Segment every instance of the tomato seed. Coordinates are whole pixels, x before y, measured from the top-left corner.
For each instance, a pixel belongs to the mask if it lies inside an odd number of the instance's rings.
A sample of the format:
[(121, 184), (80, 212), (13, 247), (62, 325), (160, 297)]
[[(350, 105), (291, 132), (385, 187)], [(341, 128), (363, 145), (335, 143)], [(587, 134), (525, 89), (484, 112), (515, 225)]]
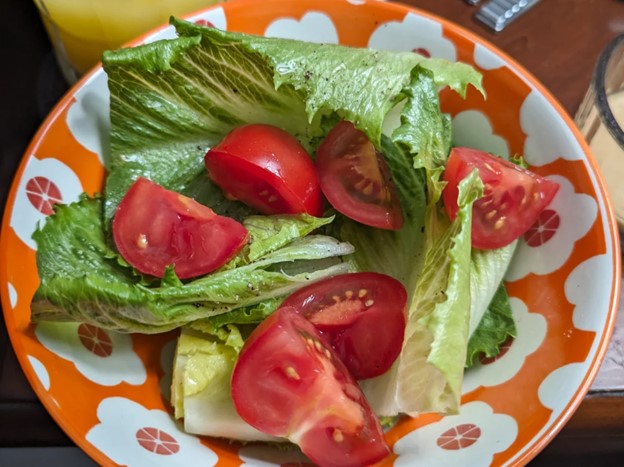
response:
[(494, 215), (495, 217), (497, 213), (497, 210), (495, 209), (492, 210), (487, 212), (484, 217), (485, 217), (485, 219), (489, 221), (493, 219)]
[(137, 238), (136, 243), (137, 247), (141, 248), (139, 249), (144, 249), (148, 247), (148, 243), (147, 236), (144, 234), (140, 234)]
[(367, 295), (367, 290), (365, 289), (360, 289), (358, 293), (358, 297), (361, 298), (362, 298)]
[(286, 368), (285, 372), (288, 377), (295, 380), (299, 380), (301, 379), (300, 376), (294, 368), (295, 367), (290, 366)]
[(333, 431), (332, 436), (335, 442), (339, 442), (339, 443), (344, 441), (344, 436), (341, 430), (335, 428)]
[(351, 290), (347, 290), (345, 293), (345, 295), (347, 299), (351, 299), (353, 296), (353, 291)]
[(370, 307), (374, 304), (374, 300), (370, 299), (366, 301), (365, 304), (366, 307)]

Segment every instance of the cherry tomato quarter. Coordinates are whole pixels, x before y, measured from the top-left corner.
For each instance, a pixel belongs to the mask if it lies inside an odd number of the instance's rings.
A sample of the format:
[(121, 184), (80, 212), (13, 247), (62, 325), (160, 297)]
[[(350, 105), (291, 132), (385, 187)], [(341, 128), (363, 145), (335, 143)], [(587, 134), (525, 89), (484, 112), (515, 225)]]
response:
[(347, 368), (355, 378), (360, 380), (375, 377), (387, 371), (401, 352), (406, 322), (406, 311), (407, 293), (402, 284), (392, 277), (382, 274), (370, 272), (361, 272), (340, 275), (321, 280), (299, 290), (287, 297), (282, 306), (291, 306), (300, 312), (324, 334)]
[(265, 214), (307, 213), (319, 217), (322, 213), (322, 197), (313, 162), (303, 146), (291, 135), (280, 128), (263, 124), (251, 124), (234, 129), (217, 145), (209, 150), (204, 158), (209, 177), (214, 183), (221, 187), (229, 198), (239, 200)]
[(450, 218), (455, 219), (458, 209), (457, 200), (459, 182), (476, 168), (484, 185), (484, 195), (473, 204), (472, 245), (480, 249), (495, 249), (507, 245), (525, 233), (537, 220), (540, 214), (555, 196), (559, 188), (558, 184), (535, 173), (502, 159), (479, 150), (463, 147), (452, 148), (443, 177), (447, 184), (442, 193), (445, 208)]
[(403, 217), (398, 193), (391, 178), (390, 170), (383, 156), (360, 130), (356, 129), (352, 123), (343, 120), (331, 130), (318, 148), (316, 162), (321, 190), (331, 205), (338, 211), (350, 218), (364, 224), (382, 229), (399, 230), (403, 224)]
[(144, 178), (138, 178), (123, 198), (117, 208), (112, 227), (114, 241), (122, 257), (137, 270), (145, 274), (163, 277), (166, 266), (173, 266), (178, 277), (184, 279), (206, 274), (220, 267), (237, 254), (248, 241), (248, 233), (244, 226), (233, 219), (218, 215), (209, 208), (190, 198), (164, 188)]
[(297, 444), (312, 461), (323, 466), (359, 466), (372, 464), (386, 457), (389, 453), (380, 425), (356, 382), (318, 330), (293, 307), (281, 307), (259, 325), (246, 340), (233, 371), (231, 385), (234, 405), (241, 418), (260, 431), (276, 436), (285, 437)]

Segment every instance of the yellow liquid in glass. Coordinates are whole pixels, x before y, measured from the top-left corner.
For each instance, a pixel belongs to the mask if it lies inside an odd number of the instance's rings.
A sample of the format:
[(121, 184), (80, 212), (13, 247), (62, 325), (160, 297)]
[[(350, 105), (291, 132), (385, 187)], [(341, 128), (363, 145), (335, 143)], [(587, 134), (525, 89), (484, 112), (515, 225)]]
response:
[(157, 26), (166, 23), (171, 15), (180, 16), (217, 3), (220, 0), (35, 0), (39, 8), (44, 23), (61, 61), (65, 59), (78, 74), (82, 74), (101, 60), (102, 51), (116, 48)]

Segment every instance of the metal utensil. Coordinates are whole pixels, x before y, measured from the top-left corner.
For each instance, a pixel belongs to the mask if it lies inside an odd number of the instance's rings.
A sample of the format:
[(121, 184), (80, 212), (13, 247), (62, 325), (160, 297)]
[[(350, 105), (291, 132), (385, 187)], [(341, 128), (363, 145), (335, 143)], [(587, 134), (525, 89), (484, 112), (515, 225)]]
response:
[(508, 25), (538, 3), (541, 0), (490, 0), (489, 2), (480, 7), (474, 17), (497, 32), (501, 31)]

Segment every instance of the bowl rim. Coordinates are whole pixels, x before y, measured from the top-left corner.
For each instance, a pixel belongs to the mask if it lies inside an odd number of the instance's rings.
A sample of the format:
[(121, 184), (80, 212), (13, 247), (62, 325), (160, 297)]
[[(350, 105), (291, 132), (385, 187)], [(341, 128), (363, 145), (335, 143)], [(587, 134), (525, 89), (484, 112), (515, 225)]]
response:
[[(401, 3), (391, 3), (375, 0), (359, 0), (382, 10), (386, 9), (415, 14), (438, 23), (445, 29), (450, 30), (477, 45), (500, 57), (513, 72), (542, 95), (563, 121), (584, 153), (585, 161), (590, 167), (589, 175), (595, 185), (598, 206), (603, 208), (607, 224), (603, 230), (610, 232), (612, 243), (605, 242), (608, 253), (610, 247), (613, 254), (613, 281), (606, 319), (600, 341), (582, 381), (557, 418), (535, 435), (529, 443), (507, 461), (507, 466), (521, 466), (529, 462), (558, 434), (580, 405), (595, 379), (611, 338), (616, 320), (622, 276), (622, 253), (618, 228), (612, 203), (592, 152), (571, 118), (559, 102), (541, 82), (521, 64), (489, 41), (459, 24), (418, 7)], [(1, 234), (10, 227), (10, 219), (18, 186), (30, 157), (39, 146), (51, 127), (66, 108), (72, 104), (74, 95), (104, 71), (100, 61), (69, 88), (45, 118), (31, 139), (21, 159), (9, 189), (0, 231), (0, 251), (6, 251), (7, 236)], [(47, 392), (30, 369), (30, 364), (24, 352), (15, 353), (26, 377), (41, 403), (59, 426), (77, 446), (98, 463), (107, 463), (112, 460), (65, 423), (65, 418), (58, 406), (54, 405), (49, 397), (44, 397)], [(193, 11), (180, 17), (186, 19), (218, 9), (236, 9), (267, 2), (278, 3), (284, 0), (230, 0), (225, 3), (219, 3)], [(162, 34), (170, 25), (166, 23), (155, 27), (121, 46), (132, 47), (143, 43), (157, 34)], [(6, 291), (2, 289), (1, 300), (10, 341), (13, 349), (18, 342), (17, 331), (9, 328), (7, 320), (10, 305)], [(7, 283), (6, 265), (0, 269), (0, 282)], [(301, 0), (311, 5), (319, 8), (313, 0)], [(342, 0), (353, 5), (352, 0)]]

